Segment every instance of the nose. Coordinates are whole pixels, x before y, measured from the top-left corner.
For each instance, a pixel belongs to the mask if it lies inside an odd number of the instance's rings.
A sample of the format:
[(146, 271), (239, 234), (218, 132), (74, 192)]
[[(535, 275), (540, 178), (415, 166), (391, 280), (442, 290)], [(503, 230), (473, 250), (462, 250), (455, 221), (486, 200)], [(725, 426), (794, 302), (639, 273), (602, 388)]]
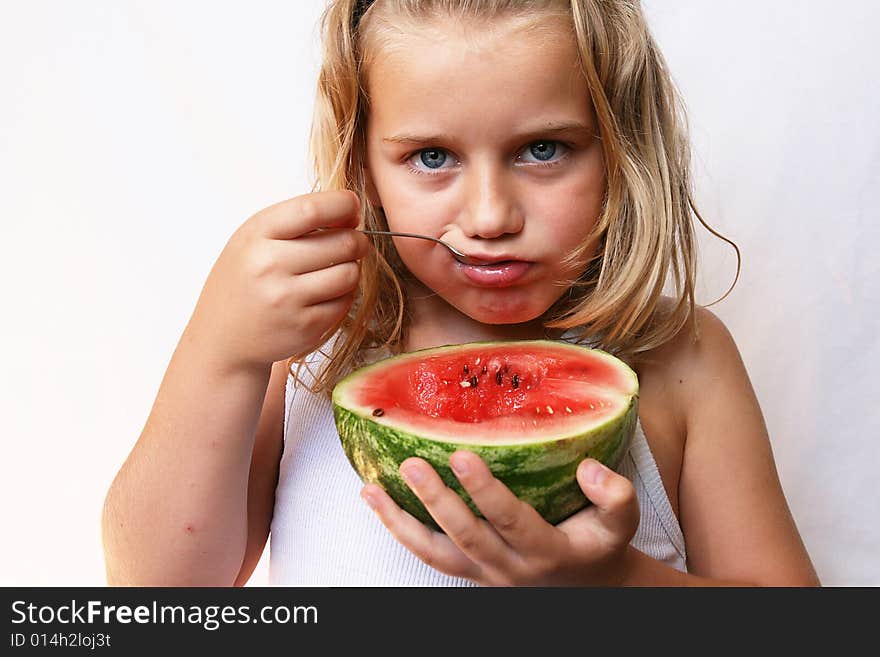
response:
[(516, 196), (512, 171), (506, 170), (504, 166), (486, 162), (472, 166), (464, 184), (466, 198), (459, 222), (460, 228), (468, 237), (490, 239), (519, 232), (523, 229), (524, 220)]

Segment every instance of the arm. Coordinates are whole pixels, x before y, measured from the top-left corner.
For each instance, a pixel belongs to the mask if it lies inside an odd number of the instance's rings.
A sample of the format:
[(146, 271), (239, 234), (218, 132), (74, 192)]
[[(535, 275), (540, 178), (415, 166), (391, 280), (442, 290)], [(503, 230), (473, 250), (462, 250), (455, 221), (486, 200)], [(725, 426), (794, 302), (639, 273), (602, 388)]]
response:
[(248, 487), (248, 532), (246, 549), (241, 569), (235, 581), (235, 586), (244, 586), (252, 574), (260, 559), (269, 535), (274, 508), (275, 496), (283, 447), (284, 398), (288, 370), (286, 361), (278, 361), (273, 367), (261, 417), (258, 425), (250, 468)]
[[(357, 225), (359, 200), (351, 191), (328, 191), (297, 197), (266, 208), (249, 219), (232, 236), (211, 271), (192, 316), (172, 358), (144, 430), (113, 483), (105, 501), (102, 525), (108, 582), (112, 584), (157, 585), (230, 585), (247, 579), (266, 540), (280, 441), (280, 399), (272, 392), (286, 379), (282, 368), (288, 355), (309, 353), (340, 322), (352, 305), (360, 277), (358, 261), (370, 247), (367, 237), (351, 229)], [(272, 363), (276, 371), (270, 385)]]
[(774, 462), (767, 430), (759, 404), (735, 342), (722, 322), (709, 311), (700, 308), (698, 315), (701, 331), (700, 340), (686, 348), (680, 362), (685, 383), (684, 398), (687, 420), (687, 432), (679, 491), (680, 519), (688, 550), (688, 568), (692, 575), (757, 585), (810, 586), (819, 582), (786, 502)]
[[(253, 455), (263, 454), (266, 450), (254, 450), (256, 428), (266, 429), (269, 415), (278, 410), (268, 403), (260, 421), (269, 378), (269, 368), (228, 372), (215, 370), (191, 335), (186, 332), (174, 354), (142, 434), (114, 480), (105, 501), (102, 525), (108, 583), (112, 585), (230, 585), (238, 577), (250, 540), (248, 528), (248, 481), (268, 481), (272, 473), (264, 458), (254, 461), (254, 477), (248, 476)], [(264, 436), (257, 444), (267, 443)]]

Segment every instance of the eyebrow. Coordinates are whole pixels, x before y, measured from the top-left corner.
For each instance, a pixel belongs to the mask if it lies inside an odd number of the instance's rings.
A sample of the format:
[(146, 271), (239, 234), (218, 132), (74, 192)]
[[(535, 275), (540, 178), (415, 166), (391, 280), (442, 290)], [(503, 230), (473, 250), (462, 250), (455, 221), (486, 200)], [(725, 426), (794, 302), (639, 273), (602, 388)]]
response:
[[(581, 133), (591, 134), (595, 132), (594, 128), (584, 123), (577, 121), (555, 121), (526, 131), (518, 137), (524, 140), (536, 137), (549, 137), (562, 134)], [(409, 133), (403, 133), (383, 138), (383, 142), (410, 144), (431, 144), (443, 142), (448, 143), (455, 140), (453, 136), (441, 133), (428, 135), (421, 135)]]

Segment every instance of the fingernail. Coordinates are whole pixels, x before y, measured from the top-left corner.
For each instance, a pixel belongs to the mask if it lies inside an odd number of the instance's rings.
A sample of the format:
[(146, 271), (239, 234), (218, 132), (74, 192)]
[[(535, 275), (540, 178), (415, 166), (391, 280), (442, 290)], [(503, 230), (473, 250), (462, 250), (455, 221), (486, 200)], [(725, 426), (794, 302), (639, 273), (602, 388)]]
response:
[(419, 467), (415, 465), (407, 465), (402, 468), (402, 473), (406, 481), (411, 484), (417, 485), (423, 480), (423, 475)]
[(607, 470), (602, 464), (597, 461), (591, 460), (586, 463), (585, 468), (586, 470), (585, 477), (588, 482), (594, 485), (599, 485), (603, 483), (608, 474)]
[(365, 501), (370, 507), (371, 509), (375, 510), (377, 507), (377, 501), (374, 495), (365, 491), (360, 494)]
[(450, 464), (454, 473), (459, 477), (468, 475), (469, 467), (465, 458), (459, 455), (454, 455), (450, 457)]

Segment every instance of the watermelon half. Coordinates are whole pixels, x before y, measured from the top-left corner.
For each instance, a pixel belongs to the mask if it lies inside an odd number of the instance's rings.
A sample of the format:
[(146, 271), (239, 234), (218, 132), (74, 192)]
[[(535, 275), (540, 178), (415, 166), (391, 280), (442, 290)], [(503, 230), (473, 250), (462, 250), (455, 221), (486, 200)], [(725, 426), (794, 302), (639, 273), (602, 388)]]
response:
[(428, 460), (444, 481), (480, 514), (449, 467), (449, 456), (460, 448), (476, 453), (512, 492), (535, 508), (550, 524), (559, 522), (589, 503), (575, 479), (577, 465), (589, 456), (616, 470), (635, 429), (638, 401), (638, 378), (624, 362), (603, 351), (562, 342), (542, 341), (478, 342), (421, 350), (391, 357), (357, 370), (336, 384), (332, 397), (335, 422), (346, 456), (363, 481), (381, 485), (399, 506), (427, 524), (437, 525), (399, 474), (399, 465), (413, 455)]

